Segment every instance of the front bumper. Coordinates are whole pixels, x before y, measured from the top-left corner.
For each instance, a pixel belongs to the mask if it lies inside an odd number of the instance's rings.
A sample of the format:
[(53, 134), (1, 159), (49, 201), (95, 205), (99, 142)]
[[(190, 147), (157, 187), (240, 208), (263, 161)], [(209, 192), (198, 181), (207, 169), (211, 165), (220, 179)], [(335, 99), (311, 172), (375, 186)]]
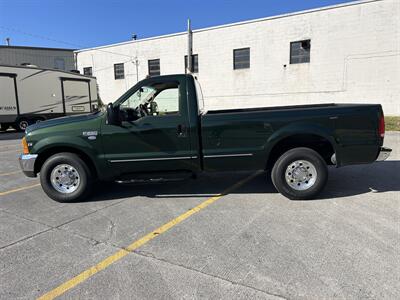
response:
[(387, 159), (390, 155), (392, 151), (392, 149), (384, 147), (381, 147), (377, 157), (376, 161), (383, 161)]
[(34, 170), (35, 161), (36, 161), (38, 155), (36, 154), (23, 154), (19, 156), (19, 161), (21, 169), (26, 176), (29, 177), (36, 177)]

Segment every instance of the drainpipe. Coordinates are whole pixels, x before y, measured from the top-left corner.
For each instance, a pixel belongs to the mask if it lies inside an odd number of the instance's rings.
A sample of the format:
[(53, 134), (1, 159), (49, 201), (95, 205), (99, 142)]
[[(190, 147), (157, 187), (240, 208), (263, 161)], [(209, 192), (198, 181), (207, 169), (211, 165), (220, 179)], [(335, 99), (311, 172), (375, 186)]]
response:
[(192, 73), (192, 46), (193, 42), (192, 37), (191, 23), (190, 19), (188, 19), (187, 26), (188, 41), (187, 58), (187, 73), (190, 74)]

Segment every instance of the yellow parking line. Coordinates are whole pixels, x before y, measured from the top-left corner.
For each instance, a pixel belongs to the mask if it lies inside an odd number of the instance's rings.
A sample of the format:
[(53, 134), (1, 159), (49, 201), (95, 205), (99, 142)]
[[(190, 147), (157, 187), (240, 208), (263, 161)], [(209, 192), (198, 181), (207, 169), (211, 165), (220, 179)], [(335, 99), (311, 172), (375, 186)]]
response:
[(5, 173), (0, 173), (0, 177), (3, 176), (11, 175), (14, 174), (21, 173), (21, 171), (19, 170), (17, 171), (16, 171)]
[(134, 242), (125, 248), (118, 251), (97, 264), (93, 266), (55, 288), (37, 299), (40, 300), (44, 300), (53, 299), (63, 294), (72, 288), (85, 281), (97, 273), (105, 269), (114, 263), (120, 260), (131, 252), (145, 244), (188, 218), (203, 209), (215, 202), (226, 194), (248, 182), (262, 172), (257, 172), (240, 181), (228, 188), (220, 194), (217, 195), (206, 200), (200, 204), (165, 224)]
[(25, 186), (11, 190), (6, 191), (2, 192), (0, 192), (0, 196), (3, 196), (13, 193), (24, 190), (33, 188), (41, 185), (38, 182), (37, 184), (26, 186)]

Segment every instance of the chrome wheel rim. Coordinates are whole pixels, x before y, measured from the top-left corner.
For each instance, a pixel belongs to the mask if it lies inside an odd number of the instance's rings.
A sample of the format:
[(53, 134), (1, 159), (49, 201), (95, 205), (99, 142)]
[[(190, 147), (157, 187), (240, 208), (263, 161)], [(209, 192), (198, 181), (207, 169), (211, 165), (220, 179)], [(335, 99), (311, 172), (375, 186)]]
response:
[(25, 121), (22, 121), (19, 123), (20, 129), (25, 130), (28, 126), (29, 125), (27, 121), (23, 120)]
[(78, 189), (80, 182), (80, 176), (77, 170), (72, 166), (68, 164), (60, 164), (55, 167), (52, 171), (50, 176), (50, 180), (52, 185), (55, 190), (61, 193), (66, 194), (72, 193)]
[(315, 166), (310, 162), (306, 160), (297, 160), (288, 165), (285, 174), (285, 178), (287, 183), (292, 189), (300, 191), (306, 190), (312, 187), (315, 183), (318, 175)]

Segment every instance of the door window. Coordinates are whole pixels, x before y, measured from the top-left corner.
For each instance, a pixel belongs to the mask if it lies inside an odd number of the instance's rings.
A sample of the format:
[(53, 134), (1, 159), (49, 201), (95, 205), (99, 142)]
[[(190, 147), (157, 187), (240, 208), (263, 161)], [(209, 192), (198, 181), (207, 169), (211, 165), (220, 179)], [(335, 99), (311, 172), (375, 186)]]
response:
[(157, 83), (141, 87), (124, 101), (120, 105), (120, 110), (124, 111), (128, 111), (132, 114), (141, 117), (148, 115), (155, 116), (162, 116), (174, 114), (179, 114), (179, 100), (180, 96), (179, 91), (179, 83), (175, 82), (163, 82), (161, 83)]

